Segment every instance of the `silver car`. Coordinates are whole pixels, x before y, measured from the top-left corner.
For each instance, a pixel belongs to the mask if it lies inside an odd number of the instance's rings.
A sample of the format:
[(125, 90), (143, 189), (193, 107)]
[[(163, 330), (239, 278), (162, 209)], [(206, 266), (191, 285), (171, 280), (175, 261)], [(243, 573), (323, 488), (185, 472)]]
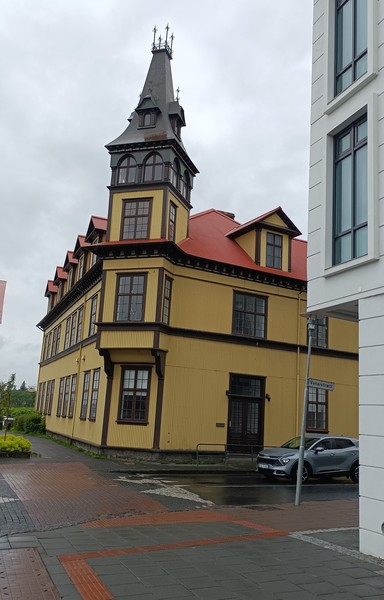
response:
[[(305, 438), (305, 448), (302, 480), (304, 484), (311, 476), (318, 477), (323, 475), (342, 476), (349, 476), (356, 484), (359, 479), (359, 440), (350, 437), (314, 434), (308, 434)], [(256, 471), (268, 477), (287, 477), (296, 481), (299, 457), (300, 437), (295, 437), (278, 448), (262, 449), (257, 458)]]

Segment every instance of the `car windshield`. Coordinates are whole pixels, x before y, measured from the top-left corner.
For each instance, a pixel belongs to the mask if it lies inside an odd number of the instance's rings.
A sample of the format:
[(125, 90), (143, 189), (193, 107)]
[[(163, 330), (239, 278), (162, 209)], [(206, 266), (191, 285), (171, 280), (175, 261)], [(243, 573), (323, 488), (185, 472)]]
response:
[[(300, 448), (300, 444), (301, 438), (299, 437), (295, 437), (282, 445), (281, 447), (284, 448), (295, 449), (295, 450)], [(318, 438), (305, 438), (305, 449), (308, 449), (314, 442), (318, 441)]]

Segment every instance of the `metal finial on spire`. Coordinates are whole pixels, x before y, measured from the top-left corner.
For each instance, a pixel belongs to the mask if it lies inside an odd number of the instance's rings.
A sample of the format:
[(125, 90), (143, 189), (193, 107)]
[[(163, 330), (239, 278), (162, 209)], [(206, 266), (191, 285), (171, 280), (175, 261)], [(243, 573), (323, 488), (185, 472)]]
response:
[(179, 86), (176, 91), (176, 101), (179, 101), (179, 96), (180, 90)]
[[(152, 52), (155, 52), (159, 50), (166, 50), (170, 58), (172, 58), (172, 51), (174, 35), (169, 36), (169, 32), (170, 28), (168, 23), (165, 28), (166, 34), (164, 39), (160, 34), (156, 41), (156, 35), (158, 30), (156, 26), (154, 27), (153, 32), (154, 36), (152, 46)], [(168, 39), (170, 36), (171, 44), (169, 44)]]

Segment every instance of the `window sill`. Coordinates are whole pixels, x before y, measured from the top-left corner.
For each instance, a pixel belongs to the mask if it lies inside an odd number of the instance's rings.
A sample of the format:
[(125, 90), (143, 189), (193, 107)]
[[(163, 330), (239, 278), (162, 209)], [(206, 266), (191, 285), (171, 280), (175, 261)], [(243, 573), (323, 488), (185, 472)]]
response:
[(345, 90), (329, 101), (326, 109), (324, 112), (324, 114), (328, 115), (332, 113), (364, 87), (370, 82), (377, 77), (377, 72), (371, 72), (367, 73), (353, 83)]
[(346, 271), (354, 269), (366, 264), (377, 261), (379, 258), (367, 256), (369, 255), (364, 255), (362, 257), (350, 260), (340, 264), (324, 268), (324, 277), (330, 277)]
[(127, 425), (133, 425), (146, 426), (149, 424), (148, 421), (144, 421), (128, 420), (116, 420), (117, 425), (118, 424)]

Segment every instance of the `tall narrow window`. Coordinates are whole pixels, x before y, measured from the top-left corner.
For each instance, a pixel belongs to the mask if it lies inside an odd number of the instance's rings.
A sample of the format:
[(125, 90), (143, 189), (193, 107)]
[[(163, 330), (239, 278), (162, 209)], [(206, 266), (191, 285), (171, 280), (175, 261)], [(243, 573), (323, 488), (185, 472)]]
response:
[(72, 418), (74, 413), (74, 409), (76, 396), (77, 386), (77, 376), (75, 373), (72, 377), (71, 383), (71, 387), (69, 403), (68, 410), (68, 418)]
[(70, 346), (73, 346), (75, 343), (76, 339), (77, 319), (77, 311), (73, 313), (71, 319), (71, 325), (70, 342)]
[(160, 155), (155, 153), (150, 155), (145, 164), (144, 171), (144, 182), (161, 181), (163, 177), (163, 163), (162, 159)]
[(335, 94), (338, 94), (347, 88), (355, 81), (367, 72), (367, 0), (336, 0), (336, 39), (335, 50), (336, 60), (335, 69), (336, 73)]
[(82, 399), (80, 415), (80, 419), (85, 419), (87, 414), (88, 401), (89, 397), (90, 377), (90, 371), (86, 371), (85, 373), (84, 371), (84, 377), (83, 388)]
[(156, 123), (156, 112), (154, 111), (148, 111), (144, 112), (141, 112), (139, 116), (139, 127), (154, 127)]
[(76, 272), (76, 281), (78, 281), (83, 276), (84, 272), (84, 265), (85, 259), (84, 254), (81, 254), (78, 260), (78, 262)]
[(79, 343), (81, 340), (82, 332), (83, 314), (84, 310), (83, 307), (80, 307), (78, 311), (77, 329), (76, 334), (76, 343)]
[(142, 274), (143, 275), (123, 275), (119, 276), (118, 281), (117, 295), (116, 312), (115, 320), (120, 321), (142, 321), (144, 314), (144, 299), (145, 291), (146, 275)]
[(66, 417), (67, 415), (70, 387), (70, 376), (66, 376), (65, 379), (64, 392), (62, 410), (62, 414), (61, 412), (62, 417)]
[(328, 404), (327, 391), (313, 387), (309, 387), (307, 418), (307, 430), (314, 431), (327, 431), (328, 427)]
[(177, 190), (178, 188), (178, 184), (180, 177), (180, 168), (179, 163), (176, 158), (170, 166), (169, 169), (170, 170), (169, 177), (171, 183)]
[(328, 347), (328, 317), (317, 317), (314, 322), (315, 328), (312, 333), (312, 345), (315, 347), (324, 348)]
[(336, 265), (367, 254), (368, 246), (367, 199), (367, 118), (366, 117), (354, 123), (336, 137), (334, 143), (335, 166), (334, 213), (334, 234), (333, 263)]
[(266, 317), (267, 303), (266, 298), (257, 295), (235, 292), (234, 296), (233, 317), (233, 334), (259, 338), (265, 338), (266, 334)]
[(68, 292), (71, 288), (73, 284), (73, 268), (69, 268), (68, 274), (67, 285), (67, 290)]
[(124, 201), (123, 206), (122, 230), (121, 239), (148, 239), (149, 235), (150, 209), (150, 200), (138, 200), (136, 201)]
[(163, 300), (162, 323), (169, 325), (170, 311), (171, 300), (172, 288), (172, 281), (170, 278), (166, 277), (164, 281), (164, 296)]
[(66, 349), (69, 347), (70, 341), (71, 320), (71, 319), (69, 316), (66, 320), (66, 325), (64, 343), (64, 349)]
[(91, 303), (91, 309), (89, 327), (89, 331), (88, 335), (90, 336), (94, 334), (96, 331), (96, 323), (97, 303), (97, 299), (98, 299), (97, 295), (92, 298)]
[(54, 394), (54, 390), (55, 380), (51, 380), (50, 383), (50, 387), (48, 399), (48, 404), (46, 408), (46, 414), (51, 415), (52, 410), (53, 398)]
[(118, 419), (119, 421), (142, 422), (146, 422), (147, 418), (149, 397), (149, 387), (150, 369), (146, 368), (124, 368), (122, 374), (122, 387), (120, 397)]
[(98, 396), (100, 376), (100, 369), (95, 369), (93, 372), (92, 388), (89, 415), (89, 420), (95, 420), (96, 416)]
[(43, 397), (44, 399), (43, 392), (43, 383), (40, 383), (38, 389), (38, 393), (37, 400), (36, 409), (38, 412), (42, 412), (43, 408)]
[(122, 160), (119, 165), (118, 170), (118, 184), (134, 183), (136, 182), (137, 164), (135, 160), (132, 156), (128, 156)]
[(64, 394), (65, 377), (61, 377), (63, 378), (60, 378), (59, 391), (58, 396), (57, 407), (56, 416), (61, 416), (62, 406)]
[(174, 203), (170, 202), (169, 211), (169, 218), (168, 233), (168, 237), (170, 241), (175, 241), (176, 219), (176, 207)]
[(267, 232), (266, 249), (266, 266), (277, 269), (282, 269), (282, 243), (283, 239), (281, 235), (271, 233)]

